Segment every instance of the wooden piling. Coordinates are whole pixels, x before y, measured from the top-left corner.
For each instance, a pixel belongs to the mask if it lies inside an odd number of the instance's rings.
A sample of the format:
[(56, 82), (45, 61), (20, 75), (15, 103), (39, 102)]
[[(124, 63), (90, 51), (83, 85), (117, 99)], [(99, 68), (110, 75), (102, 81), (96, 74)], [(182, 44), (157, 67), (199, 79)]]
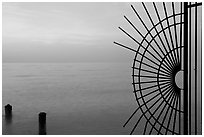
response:
[(12, 106), (9, 104), (8, 103), (5, 107), (5, 115), (7, 116), (11, 116), (12, 114)]
[(44, 112), (40, 112), (39, 115), (39, 135), (46, 135), (46, 113)]

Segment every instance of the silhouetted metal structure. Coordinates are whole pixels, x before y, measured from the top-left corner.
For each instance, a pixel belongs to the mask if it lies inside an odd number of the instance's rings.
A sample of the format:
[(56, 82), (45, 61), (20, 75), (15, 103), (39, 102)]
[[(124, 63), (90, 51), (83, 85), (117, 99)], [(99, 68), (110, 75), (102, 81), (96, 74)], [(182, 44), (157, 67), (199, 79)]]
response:
[[(139, 116), (136, 121), (131, 132), (132, 135), (139, 124), (143, 127), (143, 134), (202, 134), (201, 128), (202, 126), (202, 88), (201, 90), (202, 82), (201, 50), (202, 46), (201, 15), (201, 3), (191, 3), (186, 2), (182, 3), (142, 3), (143, 10), (140, 14), (132, 4), (131, 7), (136, 17), (138, 22), (131, 21), (128, 17), (124, 16), (125, 19), (133, 29), (132, 34), (121, 27), (118, 28), (134, 42), (133, 46), (116, 42), (113, 43), (132, 51), (135, 53), (132, 69), (133, 90), (138, 106), (136, 109), (124, 125), (124, 128), (136, 114)], [(139, 27), (135, 26), (141, 23)], [(183, 73), (183, 75), (178, 75)]]

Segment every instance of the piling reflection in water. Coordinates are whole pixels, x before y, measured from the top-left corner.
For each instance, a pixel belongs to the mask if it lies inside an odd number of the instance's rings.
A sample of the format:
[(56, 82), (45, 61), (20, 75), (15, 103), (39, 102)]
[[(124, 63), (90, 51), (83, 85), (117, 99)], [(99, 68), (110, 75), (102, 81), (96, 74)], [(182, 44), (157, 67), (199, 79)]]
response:
[(12, 111), (9, 115), (5, 115), (5, 121), (6, 125), (8, 125), (12, 124)]

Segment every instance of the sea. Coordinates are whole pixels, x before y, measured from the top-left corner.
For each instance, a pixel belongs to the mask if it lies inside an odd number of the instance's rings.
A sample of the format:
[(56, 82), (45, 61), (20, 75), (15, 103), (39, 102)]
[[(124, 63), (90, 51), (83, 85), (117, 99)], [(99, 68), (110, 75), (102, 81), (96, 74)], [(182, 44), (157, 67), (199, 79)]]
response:
[[(129, 134), (132, 128), (132, 126), (123, 127), (123, 125), (137, 106), (135, 100), (132, 87), (131, 68), (132, 63), (2, 63), (2, 135), (39, 135), (38, 114), (41, 112), (46, 112), (46, 134), (51, 135), (122, 135)], [(8, 120), (5, 116), (4, 107), (7, 104), (11, 104), (13, 108), (12, 113), (12, 118)], [(136, 131), (140, 131), (139, 127)]]
[[(46, 112), (46, 124), (45, 133), (48, 135), (128, 135), (131, 131), (142, 114), (138, 111), (127, 125), (126, 127), (123, 127), (124, 124), (131, 115), (138, 107), (133, 93), (132, 80), (132, 63), (124, 63), (2, 63), (2, 135), (36, 135), (41, 134), (39, 128), (39, 121), (38, 116), (40, 112)], [(146, 122), (145, 117), (141, 118), (140, 125), (136, 127), (133, 134), (142, 134), (144, 130), (144, 126)], [(198, 106), (198, 134), (202, 133), (201, 129), (202, 125), (201, 114), (201, 106)], [(12, 105), (12, 117), (6, 117), (4, 107), (7, 103)], [(192, 117), (196, 117), (194, 115), (194, 108), (192, 108)], [(192, 125), (192, 134), (195, 129)], [(195, 124), (193, 120), (191, 124)]]

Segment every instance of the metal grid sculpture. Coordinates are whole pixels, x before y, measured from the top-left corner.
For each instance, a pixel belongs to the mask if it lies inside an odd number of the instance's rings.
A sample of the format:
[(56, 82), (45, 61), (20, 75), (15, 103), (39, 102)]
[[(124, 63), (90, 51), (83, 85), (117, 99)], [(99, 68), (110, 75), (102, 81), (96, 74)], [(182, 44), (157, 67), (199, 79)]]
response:
[[(137, 44), (136, 48), (132, 48), (124, 44), (118, 42), (114, 42), (115, 44), (125, 48), (135, 53), (132, 69), (133, 90), (138, 106), (136, 109), (124, 125), (124, 127), (128, 124), (135, 115), (139, 113), (139, 117), (134, 125), (130, 134), (133, 134), (135, 130), (141, 122), (143, 118), (146, 122), (143, 124), (143, 134), (191, 134), (191, 111), (189, 111), (192, 105), (187, 105), (191, 100), (189, 94), (190, 84), (191, 79), (188, 70), (188, 63), (191, 58), (188, 58), (189, 49), (187, 45), (189, 45), (189, 40), (188, 29), (189, 28), (188, 19), (190, 17), (192, 7), (196, 7), (195, 15), (195, 19), (197, 22), (197, 6), (201, 6), (201, 3), (187, 4), (189, 3), (179, 3), (179, 9), (175, 10), (175, 3), (158, 3), (161, 5), (158, 9), (158, 4), (154, 3), (151, 3), (152, 8), (157, 18), (157, 22), (152, 18), (149, 10), (146, 4), (142, 3), (146, 15), (151, 26), (150, 28), (147, 23), (132, 4), (131, 7), (138, 20), (143, 26), (146, 32), (144, 35), (129, 18), (125, 16), (124, 17), (127, 22), (141, 38), (140, 42), (133, 36), (120, 26), (119, 29), (132, 40)], [(183, 78), (183, 86), (179, 87), (176, 82), (176, 75), (181, 72), (184, 72)], [(197, 124), (196, 113), (195, 120), (195, 134), (197, 134)], [(197, 53), (195, 53), (195, 62), (197, 62)], [(167, 5), (171, 12), (171, 14), (167, 9)], [(161, 8), (162, 10), (163, 17), (161, 17)], [(197, 74), (195, 74), (195, 78), (197, 81)], [(195, 99), (196, 101), (197, 95), (195, 95)], [(197, 52), (196, 47), (194, 52)], [(195, 93), (198, 91), (195, 88)], [(188, 15), (189, 8), (190, 10)]]

